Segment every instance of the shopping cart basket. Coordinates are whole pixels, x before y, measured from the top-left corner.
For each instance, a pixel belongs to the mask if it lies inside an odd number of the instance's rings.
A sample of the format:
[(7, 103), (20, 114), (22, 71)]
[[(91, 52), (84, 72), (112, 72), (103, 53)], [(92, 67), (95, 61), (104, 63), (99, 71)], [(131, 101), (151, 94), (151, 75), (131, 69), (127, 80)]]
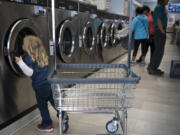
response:
[[(60, 135), (65, 131), (66, 131), (68, 127), (68, 122), (64, 123), (62, 117), (62, 112), (78, 112), (82, 113), (86, 112), (91, 113), (105, 113), (114, 112), (115, 116), (111, 121), (107, 122), (106, 127), (107, 131), (112, 134), (117, 132), (119, 125), (121, 126), (123, 135), (127, 135), (127, 109), (131, 106), (131, 102), (134, 96), (134, 89), (136, 88), (136, 84), (139, 82), (140, 78), (134, 73), (124, 64), (60, 64), (56, 66), (64, 72), (58, 74), (54, 73), (49, 79), (52, 85), (53, 94), (55, 105), (57, 109), (60, 113), (59, 121), (60, 129)], [(76, 74), (80, 75), (81, 74), (89, 74), (88, 78), (77, 78)], [(122, 112), (120, 116), (119, 112)], [(87, 70), (91, 72), (86, 72)], [(71, 71), (73, 68), (73, 72)], [(76, 76), (73, 78), (71, 77)]]

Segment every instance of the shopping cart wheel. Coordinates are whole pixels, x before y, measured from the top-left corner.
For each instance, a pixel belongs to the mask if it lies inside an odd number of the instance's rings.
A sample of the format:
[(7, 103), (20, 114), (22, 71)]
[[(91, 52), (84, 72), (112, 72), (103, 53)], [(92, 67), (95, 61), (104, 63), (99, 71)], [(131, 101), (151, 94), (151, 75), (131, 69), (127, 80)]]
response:
[(118, 130), (119, 126), (117, 122), (113, 120), (112, 120), (106, 123), (106, 130), (110, 133), (116, 133)]
[(63, 122), (65, 123), (69, 121), (69, 117), (67, 113), (65, 112), (64, 111), (63, 118)]
[(63, 124), (63, 133), (67, 132), (67, 131), (69, 127), (69, 126), (68, 122), (64, 123)]

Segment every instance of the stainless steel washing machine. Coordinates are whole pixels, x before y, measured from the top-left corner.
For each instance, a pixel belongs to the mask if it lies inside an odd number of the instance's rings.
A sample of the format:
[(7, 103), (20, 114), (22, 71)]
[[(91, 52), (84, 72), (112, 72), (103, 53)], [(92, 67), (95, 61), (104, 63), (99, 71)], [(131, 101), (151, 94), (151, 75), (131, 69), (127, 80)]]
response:
[(109, 13), (105, 13), (107, 14), (106, 17), (107, 19), (108, 17), (108, 23), (107, 21), (108, 29), (108, 39), (109, 47), (115, 47), (116, 40), (115, 35), (116, 27), (115, 18), (115, 14)]
[[(115, 30), (114, 28), (116, 35), (117, 33), (118, 32), (124, 28), (122, 18), (120, 15), (115, 14), (114, 16), (114, 20)], [(113, 43), (114, 43), (113, 47), (114, 46), (120, 45), (121, 41), (120, 39), (116, 37)]]
[(108, 41), (109, 40), (108, 33), (108, 26), (107, 21), (108, 21), (105, 15), (105, 12), (103, 11), (99, 11), (101, 10), (97, 11), (98, 17), (99, 18), (100, 18), (102, 23), (99, 25), (98, 31), (98, 35), (99, 35), (97, 40), (99, 40), (99, 45), (103, 48), (105, 48), (109, 46)]
[(57, 8), (55, 10), (55, 16), (56, 22), (55, 20), (56, 27), (57, 51), (57, 55), (59, 62), (70, 63), (78, 63), (79, 59), (79, 50), (78, 35), (79, 23), (78, 14), (77, 9), (78, 11), (78, 7), (77, 3), (68, 3), (64, 1), (60, 1), (59, 3), (56, 3)]
[(89, 8), (90, 20), (90, 21), (94, 27), (95, 31), (95, 40), (96, 52), (98, 60), (98, 63), (102, 63), (104, 60), (102, 56), (102, 51), (100, 50), (102, 50), (100, 46), (99, 47), (100, 42), (99, 35), (100, 37), (99, 32), (99, 30), (101, 26), (103, 21), (98, 15), (98, 11), (96, 6), (92, 6)]
[[(80, 18), (78, 12), (78, 4), (77, 2), (69, 1), (68, 2), (63, 0), (57, 4), (57, 9), (55, 9), (55, 15), (56, 21), (55, 19), (56, 29), (57, 48), (57, 62), (58, 64), (63, 63), (81, 63), (81, 56), (83, 55), (80, 44), (79, 43), (80, 23)], [(69, 71), (73, 72), (74, 70), (78, 73), (79, 69), (64, 69), (63, 71)], [(75, 76), (82, 77), (88, 74), (73, 74), (72, 77), (77, 77)], [(61, 72), (63, 70), (59, 71)]]
[[(121, 18), (122, 29), (128, 29), (129, 25), (129, 18), (126, 16), (121, 16), (122, 20)], [(126, 36), (122, 38), (120, 44), (121, 42), (122, 49), (123, 47), (126, 51), (128, 48), (128, 37), (129, 39), (128, 35), (128, 33)]]
[(116, 27), (117, 25), (116, 29), (118, 30), (122, 30), (124, 26), (123, 25), (123, 17), (121, 17), (121, 16), (116, 14), (115, 17)]
[(102, 56), (105, 64), (112, 61), (117, 58), (123, 54), (124, 54), (124, 50), (122, 50), (122, 47), (115, 44), (116, 43), (115, 34), (116, 27), (117, 27), (115, 22), (114, 19), (114, 14), (111, 14), (103, 11), (99, 11), (98, 14), (98, 16), (102, 19), (102, 23), (99, 28), (99, 45), (102, 52)]
[(81, 49), (81, 63), (97, 63), (98, 61), (97, 53), (96, 38), (96, 30), (92, 22), (92, 19), (90, 19), (91, 15), (90, 14), (90, 10), (91, 6), (87, 4), (81, 3), (79, 3), (79, 18), (80, 22), (79, 35), (79, 42)]
[(22, 49), (23, 38), (27, 35), (33, 35), (37, 36), (41, 38), (48, 52), (48, 34), (47, 19), (46, 8), (39, 6), (25, 4), (21, 3), (17, 3), (5, 1), (0, 1), (0, 16), (1, 20), (0, 31), (0, 77), (1, 82), (0, 85), (0, 129), (11, 123), (25, 114), (34, 108), (36, 103), (34, 93), (32, 89), (31, 82), (29, 78), (24, 76), (21, 70), (19, 69), (14, 60), (14, 56), (22, 56), (24, 53)]
[(116, 47), (117, 43), (116, 45), (116, 39), (115, 35), (117, 30), (117, 25), (115, 17), (116, 15), (111, 13), (105, 12), (104, 15), (104, 19), (105, 17), (104, 22), (106, 23), (107, 29), (107, 34), (108, 38), (106, 39), (108, 39), (106, 48), (107, 47), (108, 48), (112, 47)]

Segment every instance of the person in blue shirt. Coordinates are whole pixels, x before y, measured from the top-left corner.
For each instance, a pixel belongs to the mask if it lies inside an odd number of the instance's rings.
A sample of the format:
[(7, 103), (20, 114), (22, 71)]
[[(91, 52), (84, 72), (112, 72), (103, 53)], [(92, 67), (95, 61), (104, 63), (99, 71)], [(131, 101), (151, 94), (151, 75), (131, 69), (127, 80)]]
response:
[(154, 24), (154, 37), (155, 49), (149, 64), (147, 69), (149, 74), (156, 75), (163, 75), (164, 73), (163, 71), (159, 69), (159, 67), (161, 63), (164, 53), (165, 45), (166, 41), (166, 37), (167, 19), (167, 14), (165, 6), (167, 5), (169, 0), (158, 0), (158, 3), (154, 10), (153, 16)]
[(39, 108), (42, 119), (42, 123), (36, 126), (38, 131), (47, 132), (51, 132), (53, 131), (52, 120), (51, 120), (48, 108), (48, 100), (55, 109), (55, 104), (53, 98), (51, 87), (51, 85), (48, 81), (48, 79), (47, 79), (50, 73), (50, 70), (48, 65), (49, 63), (48, 57), (46, 51), (40, 38), (33, 36), (26, 36), (23, 41), (23, 45), (22, 47), (23, 49), (27, 54), (24, 58), (23, 60), (21, 56), (19, 57), (15, 57), (16, 62), (22, 70), (25, 75), (29, 77), (31, 77), (33, 90), (34, 89), (38, 107)]
[(138, 49), (140, 44), (141, 44), (142, 58), (141, 65), (145, 65), (144, 59), (145, 60), (147, 44), (147, 40), (149, 36), (148, 23), (149, 25), (146, 15), (143, 14), (143, 9), (141, 7), (137, 7), (136, 10), (136, 15), (137, 15), (132, 22), (132, 31), (134, 34), (134, 47), (132, 59), (131, 64), (135, 64), (135, 61)]

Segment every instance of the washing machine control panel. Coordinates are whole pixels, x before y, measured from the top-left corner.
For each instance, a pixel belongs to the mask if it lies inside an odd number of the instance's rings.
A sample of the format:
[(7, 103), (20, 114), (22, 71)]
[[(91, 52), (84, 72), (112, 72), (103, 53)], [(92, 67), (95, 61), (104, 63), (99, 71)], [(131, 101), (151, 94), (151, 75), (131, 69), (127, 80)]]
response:
[(93, 19), (97, 18), (97, 14), (90, 14), (90, 18)]
[(38, 16), (42, 16), (40, 15), (45, 16), (46, 14), (46, 9), (45, 9), (41, 6), (34, 6), (34, 15)]
[(79, 13), (76, 11), (70, 11), (70, 16), (73, 17), (77, 15)]

